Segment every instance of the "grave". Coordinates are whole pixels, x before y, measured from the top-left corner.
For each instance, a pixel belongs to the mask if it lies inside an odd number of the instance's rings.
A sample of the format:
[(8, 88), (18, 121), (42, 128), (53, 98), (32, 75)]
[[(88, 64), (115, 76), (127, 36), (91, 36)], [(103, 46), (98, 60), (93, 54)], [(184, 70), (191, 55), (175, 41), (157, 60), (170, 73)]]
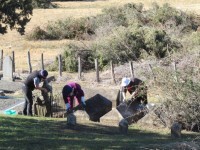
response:
[(112, 109), (112, 102), (106, 98), (99, 94), (96, 94), (96, 95), (90, 98), (86, 101), (86, 109), (85, 109), (87, 113), (88, 114), (91, 121), (96, 121), (96, 122), (98, 121), (99, 122), (101, 117), (107, 113)]
[(14, 79), (13, 76), (13, 67), (12, 58), (10, 56), (6, 56), (3, 61), (3, 76), (2, 80), (11, 81), (15, 80)]

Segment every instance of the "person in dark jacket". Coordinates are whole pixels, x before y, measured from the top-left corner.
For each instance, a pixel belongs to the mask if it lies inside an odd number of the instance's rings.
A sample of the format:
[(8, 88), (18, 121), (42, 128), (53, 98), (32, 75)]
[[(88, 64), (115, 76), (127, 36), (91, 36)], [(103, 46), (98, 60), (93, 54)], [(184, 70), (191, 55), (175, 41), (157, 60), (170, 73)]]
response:
[(63, 87), (62, 92), (64, 103), (65, 101), (66, 109), (67, 113), (70, 113), (73, 108), (73, 103), (75, 97), (80, 105), (81, 103), (81, 105), (84, 109), (86, 105), (85, 101), (84, 92), (79, 84), (74, 82), (71, 82), (69, 83)]
[(33, 102), (32, 91), (36, 89), (39, 90), (46, 92), (47, 92), (47, 89), (44, 88), (39, 86), (40, 82), (44, 81), (47, 77), (48, 76), (48, 72), (45, 70), (41, 70), (37, 71), (38, 70), (34, 71), (33, 71), (27, 78), (24, 82), (24, 86), (22, 88), (23, 94), (24, 92), (25, 101), (22, 114), (25, 115), (32, 116), (32, 108)]
[(125, 77), (122, 80), (121, 84), (121, 88), (122, 94), (123, 102), (126, 101), (126, 96), (127, 90), (131, 95), (131, 99), (135, 101), (137, 101), (142, 104), (142, 102), (145, 106), (148, 103), (147, 98), (147, 87), (143, 81), (137, 78), (133, 78), (133, 79)]

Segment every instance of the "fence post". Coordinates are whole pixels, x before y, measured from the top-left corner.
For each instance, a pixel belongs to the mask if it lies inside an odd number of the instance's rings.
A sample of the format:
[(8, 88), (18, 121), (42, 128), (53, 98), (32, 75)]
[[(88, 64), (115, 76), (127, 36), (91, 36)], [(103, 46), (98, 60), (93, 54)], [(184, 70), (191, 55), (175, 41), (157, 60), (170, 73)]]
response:
[(149, 67), (153, 75), (154, 81), (156, 81), (156, 77), (153, 71), (152, 65), (150, 64), (149, 63)]
[(111, 67), (111, 74), (112, 82), (115, 83), (116, 83), (115, 79), (114, 68), (112, 60), (110, 63)]
[(43, 56), (43, 52), (41, 55), (41, 69), (44, 70), (44, 63)]
[(82, 68), (81, 59), (79, 55), (78, 60), (78, 79), (81, 80), (81, 76)]
[(132, 61), (129, 62), (130, 68), (131, 78), (134, 78), (134, 74), (133, 63)]
[(61, 53), (58, 58), (59, 64), (59, 76), (62, 77), (62, 58)]
[(0, 70), (4, 69), (3, 68), (3, 50), (1, 50), (0, 53)]
[(16, 52), (12, 51), (12, 58), (13, 68), (13, 72), (15, 72), (15, 53)]
[(96, 57), (95, 61), (95, 65), (96, 75), (96, 81), (99, 82), (100, 81), (99, 76), (99, 72), (98, 59)]
[(172, 65), (173, 65), (173, 68), (175, 72), (175, 81), (177, 82), (178, 81), (177, 74), (177, 68), (175, 60)]
[(33, 73), (32, 72), (31, 59), (30, 55), (30, 51), (28, 51), (28, 61), (29, 69), (29, 73)]

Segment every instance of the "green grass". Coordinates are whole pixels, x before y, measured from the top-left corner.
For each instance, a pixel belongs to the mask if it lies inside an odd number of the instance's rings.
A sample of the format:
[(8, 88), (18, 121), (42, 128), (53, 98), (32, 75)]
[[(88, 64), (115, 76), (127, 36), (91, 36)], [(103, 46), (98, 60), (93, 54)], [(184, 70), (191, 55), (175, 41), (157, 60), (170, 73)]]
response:
[(172, 139), (168, 133), (170, 132), (162, 132), (158, 131), (146, 130), (140, 128), (136, 125), (131, 125), (127, 135), (120, 134), (117, 127), (106, 126), (99, 123), (94, 123), (89, 121), (83, 123), (79, 123), (73, 128), (66, 126), (66, 119), (64, 118), (60, 119), (32, 117), (14, 116), (8, 116), (0, 115), (0, 149), (13, 150), (29, 150), (27, 149), (35, 150), (40, 150), (75, 149), (89, 149), (93, 150), (100, 149), (145, 149), (152, 148), (154, 149), (159, 148), (163, 149), (167, 144), (176, 142), (187, 141), (192, 139), (196, 137), (196, 134), (184, 134), (181, 139)]

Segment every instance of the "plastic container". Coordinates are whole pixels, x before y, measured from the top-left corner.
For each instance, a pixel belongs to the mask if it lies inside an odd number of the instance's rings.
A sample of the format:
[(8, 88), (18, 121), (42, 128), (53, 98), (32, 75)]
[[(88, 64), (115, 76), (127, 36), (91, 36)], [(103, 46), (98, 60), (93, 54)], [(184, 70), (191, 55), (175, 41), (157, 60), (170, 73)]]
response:
[(5, 109), (4, 114), (9, 115), (17, 115), (17, 112), (14, 110), (6, 110)]

